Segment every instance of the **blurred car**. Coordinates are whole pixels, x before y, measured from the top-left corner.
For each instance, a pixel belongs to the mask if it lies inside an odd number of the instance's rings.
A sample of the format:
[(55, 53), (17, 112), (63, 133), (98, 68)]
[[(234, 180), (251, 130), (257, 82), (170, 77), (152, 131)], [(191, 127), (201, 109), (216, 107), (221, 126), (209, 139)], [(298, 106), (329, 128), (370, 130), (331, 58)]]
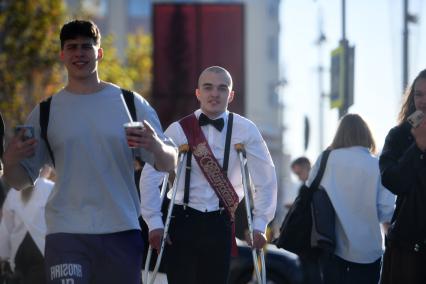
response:
[[(266, 282), (268, 284), (303, 284), (303, 271), (298, 256), (282, 249), (278, 249), (275, 245), (268, 244), (265, 250)], [(238, 252), (238, 256), (231, 259), (229, 279), (229, 284), (240, 284), (257, 283), (256, 274), (255, 276), (251, 248), (244, 242), (237, 239)]]

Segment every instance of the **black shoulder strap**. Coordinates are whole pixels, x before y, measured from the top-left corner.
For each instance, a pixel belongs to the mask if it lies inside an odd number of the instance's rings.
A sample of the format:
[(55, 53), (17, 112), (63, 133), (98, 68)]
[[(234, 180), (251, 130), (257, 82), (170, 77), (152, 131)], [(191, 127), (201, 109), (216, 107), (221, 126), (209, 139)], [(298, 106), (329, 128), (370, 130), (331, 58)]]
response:
[[(1, 112), (0, 115), (0, 157), (2, 157), (3, 156), (4, 148), (5, 129), (5, 126), (3, 118)], [(1, 168), (1, 164), (0, 162), (0, 166)]]
[(233, 122), (233, 114), (231, 111), (228, 116), (227, 130), (226, 137), (225, 147), (224, 154), (223, 171), (226, 173), (228, 169), (229, 157), (230, 147), (230, 143), (232, 134)]
[(325, 170), (328, 158), (331, 151), (332, 150), (325, 150), (323, 152), (320, 164), (320, 167), (317, 174), (310, 187), (310, 188), (317, 189), (320, 183)]
[(41, 138), (45, 141), (48, 151), (52, 161), (53, 165), (55, 165), (55, 162), (54, 155), (47, 137), (47, 131), (49, 122), (50, 108), (52, 97), (48, 97), (48, 98), (44, 100), (40, 103), (40, 107), (39, 122), (41, 131), (40, 134)]
[(131, 116), (133, 121), (137, 121), (137, 117), (135, 105), (134, 100), (134, 96), (135, 96), (133, 92), (129, 90), (123, 89), (121, 89), (124, 99)]

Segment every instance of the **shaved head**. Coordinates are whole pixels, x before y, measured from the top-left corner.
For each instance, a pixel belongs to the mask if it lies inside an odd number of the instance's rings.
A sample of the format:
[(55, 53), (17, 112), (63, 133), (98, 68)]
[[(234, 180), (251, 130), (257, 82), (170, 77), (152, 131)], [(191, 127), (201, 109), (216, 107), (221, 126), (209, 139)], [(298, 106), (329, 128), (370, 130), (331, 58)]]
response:
[(230, 74), (225, 68), (218, 66), (212, 66), (203, 70), (199, 77), (198, 82), (198, 88), (202, 87), (201, 86), (201, 82), (206, 73), (209, 73), (224, 74), (226, 78), (226, 80), (230, 90), (232, 90), (233, 85), (232, 78)]

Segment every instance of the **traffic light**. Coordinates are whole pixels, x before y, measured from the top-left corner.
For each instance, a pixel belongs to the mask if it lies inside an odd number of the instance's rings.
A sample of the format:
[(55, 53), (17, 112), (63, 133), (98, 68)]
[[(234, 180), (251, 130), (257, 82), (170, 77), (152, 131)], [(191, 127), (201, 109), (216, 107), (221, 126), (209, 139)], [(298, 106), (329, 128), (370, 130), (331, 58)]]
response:
[(348, 109), (354, 102), (354, 62), (355, 46), (349, 46), (347, 41), (342, 41), (339, 46), (331, 52), (331, 73), (330, 108), (338, 108), (342, 115), (346, 113)]

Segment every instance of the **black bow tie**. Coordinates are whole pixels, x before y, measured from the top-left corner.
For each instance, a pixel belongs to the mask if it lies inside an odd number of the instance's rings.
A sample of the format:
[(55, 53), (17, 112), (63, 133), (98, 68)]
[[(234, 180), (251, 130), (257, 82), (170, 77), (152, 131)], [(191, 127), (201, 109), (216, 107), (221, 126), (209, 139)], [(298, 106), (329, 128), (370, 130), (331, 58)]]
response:
[(222, 130), (224, 126), (224, 120), (223, 118), (215, 119), (214, 120), (207, 117), (205, 114), (201, 113), (199, 117), (199, 125), (202, 126), (210, 124), (215, 127), (218, 131), (222, 131)]

